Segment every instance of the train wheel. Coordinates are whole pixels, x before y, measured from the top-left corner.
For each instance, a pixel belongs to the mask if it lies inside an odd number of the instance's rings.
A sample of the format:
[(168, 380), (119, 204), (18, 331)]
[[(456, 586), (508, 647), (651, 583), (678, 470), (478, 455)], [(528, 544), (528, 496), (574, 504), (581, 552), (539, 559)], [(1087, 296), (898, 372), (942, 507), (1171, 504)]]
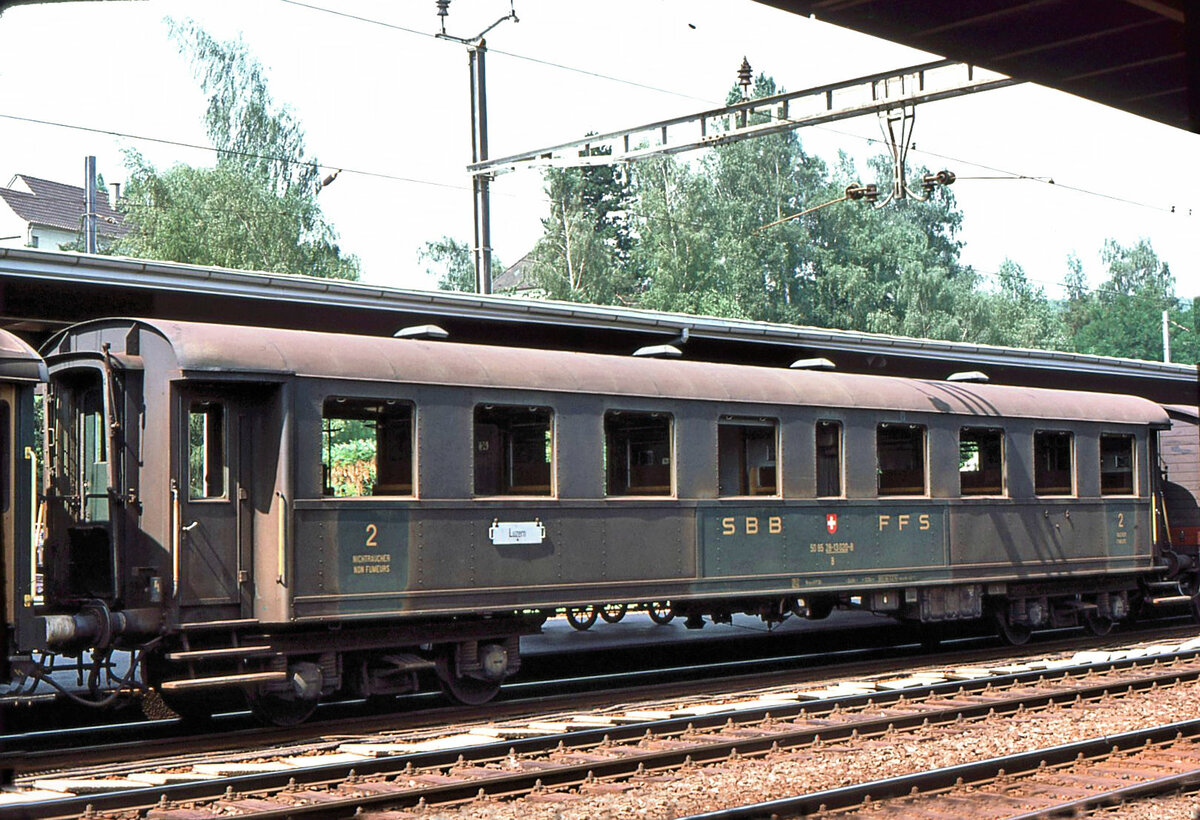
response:
[(797, 609), (798, 614), (802, 614), (806, 618), (812, 620), (822, 620), (828, 617), (832, 612), (836, 601), (830, 597), (815, 596), (810, 598), (805, 598), (805, 607)]
[(671, 622), (674, 618), (675, 614), (670, 604), (655, 602), (647, 606), (647, 613), (653, 622), (660, 625), (665, 625)]
[(606, 623), (616, 623), (623, 619), (627, 610), (627, 604), (605, 604), (599, 611), (600, 616)]
[(1114, 621), (1109, 617), (1102, 615), (1088, 613), (1084, 617), (1084, 625), (1087, 631), (1091, 634), (1098, 637), (1102, 637), (1109, 634), (1112, 630), (1114, 626)]
[(247, 702), (251, 712), (257, 720), (265, 725), (283, 727), (297, 726), (307, 720), (317, 708), (318, 699), (302, 699), (298, 697), (268, 692), (254, 691), (247, 693)]
[(597, 618), (596, 607), (589, 605), (585, 607), (576, 607), (568, 608), (566, 612), (566, 617), (569, 624), (575, 629), (580, 631), (584, 631), (590, 628), (595, 622)]
[(1033, 629), (1028, 625), (1010, 623), (1003, 612), (997, 612), (992, 616), (999, 636), (1005, 643), (1015, 646), (1025, 645), (1030, 639)]
[(500, 681), (486, 681), (473, 678), (448, 676), (439, 678), (442, 690), (454, 701), (462, 705), (476, 706), (484, 704), (492, 700), (500, 690)]

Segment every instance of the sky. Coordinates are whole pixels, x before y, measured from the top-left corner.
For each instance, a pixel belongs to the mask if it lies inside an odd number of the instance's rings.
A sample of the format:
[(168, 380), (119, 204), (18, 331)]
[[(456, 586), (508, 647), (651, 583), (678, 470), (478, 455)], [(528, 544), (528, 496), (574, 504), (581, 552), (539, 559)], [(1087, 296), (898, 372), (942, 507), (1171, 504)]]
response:
[[(159, 167), (214, 164), (214, 152), (169, 143), (207, 145), (202, 119), (206, 103), (189, 66), (169, 37), (164, 18), (193, 19), (220, 40), (241, 37), (264, 67), (275, 102), (288, 105), (305, 128), (309, 153), (330, 169), (345, 169), (319, 199), (345, 250), (360, 257), (363, 282), (417, 289), (436, 286), (418, 256), (425, 243), (446, 235), (470, 243), (472, 236), (469, 79), (466, 47), (430, 36), (438, 30), (435, 0), (112, 0), (20, 6), (0, 14), (0, 185), (19, 173), (82, 185), (85, 155), (93, 154), (107, 183), (124, 182), (124, 150), (135, 149)], [(1093, 286), (1106, 278), (1099, 252), (1108, 237), (1128, 246), (1144, 236), (1172, 269), (1180, 297), (1200, 297), (1200, 137), (1045, 88), (1025, 85), (917, 106), (910, 163), (957, 173), (953, 190), (964, 216), (962, 260), (987, 276), (1011, 258), (1052, 296), (1060, 295), (1070, 253), (1079, 256)], [(488, 34), (487, 89), (491, 156), (496, 157), (699, 111), (722, 104), (743, 57), (789, 92), (912, 65), (937, 57), (744, 0), (512, 0), (519, 22), (505, 21)], [(524, 170), (500, 176), (492, 185), (492, 245), (502, 263), (514, 263), (535, 244), (548, 209), (538, 171)], [(806, 151), (830, 163), (844, 150), (864, 169), (868, 158), (883, 151), (877, 117), (869, 116), (799, 131)], [(470, 38), (510, 11), (510, 0), (453, 0), (446, 23), (448, 33)], [(1013, 175), (1042, 179), (969, 179)]]

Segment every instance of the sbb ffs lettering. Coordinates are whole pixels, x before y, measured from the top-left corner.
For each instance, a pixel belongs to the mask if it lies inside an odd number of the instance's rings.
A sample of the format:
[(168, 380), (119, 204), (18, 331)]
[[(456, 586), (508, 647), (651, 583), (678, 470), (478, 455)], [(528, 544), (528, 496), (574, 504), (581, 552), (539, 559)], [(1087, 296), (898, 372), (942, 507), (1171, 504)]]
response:
[[(765, 532), (771, 534), (782, 534), (782, 516), (770, 516), (765, 519), (765, 530), (763, 527), (764, 521), (758, 517), (750, 516), (741, 519), (743, 523), (742, 530), (747, 535), (755, 535)], [(739, 534), (738, 517), (726, 517), (721, 519), (722, 536), (730, 536)]]
[(908, 514), (902, 514), (895, 516), (880, 514), (878, 518), (878, 530), (882, 531), (892, 528), (894, 524), (896, 530), (901, 531), (912, 527), (914, 518), (918, 530), (925, 531), (931, 529), (931, 519), (929, 514), (922, 514), (915, 516)]

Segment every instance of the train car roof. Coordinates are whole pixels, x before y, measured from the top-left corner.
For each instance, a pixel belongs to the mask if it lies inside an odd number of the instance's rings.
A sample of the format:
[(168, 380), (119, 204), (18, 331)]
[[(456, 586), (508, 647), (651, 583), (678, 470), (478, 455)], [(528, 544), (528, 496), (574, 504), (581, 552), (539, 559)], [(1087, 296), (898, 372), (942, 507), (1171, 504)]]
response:
[(657, 359), (278, 329), (141, 319), (109, 319), (82, 323), (59, 333), (43, 349), (51, 366), (72, 353), (93, 353), (103, 337), (120, 354), (119, 346), (105, 329), (125, 334), (136, 326), (160, 336), (170, 345), (180, 377), (200, 379), (218, 374), (294, 376), (357, 381), (371, 381), (725, 402), (890, 410), (898, 412), (951, 413), (981, 417), (1050, 419), (1169, 426), (1168, 416), (1161, 406), (1145, 399), (1125, 395), (798, 370), (680, 360)]
[(47, 379), (46, 365), (36, 351), (21, 339), (8, 331), (0, 330), (0, 380), (31, 382), (41, 382)]

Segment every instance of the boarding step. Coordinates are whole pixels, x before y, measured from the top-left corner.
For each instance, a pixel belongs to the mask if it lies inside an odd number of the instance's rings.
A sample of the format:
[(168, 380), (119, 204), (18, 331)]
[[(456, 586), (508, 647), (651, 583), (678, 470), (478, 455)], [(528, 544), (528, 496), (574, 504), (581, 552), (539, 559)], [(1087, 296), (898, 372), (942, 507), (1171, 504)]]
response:
[(1187, 595), (1171, 595), (1173, 596), (1153, 597), (1145, 599), (1146, 604), (1153, 607), (1178, 606), (1186, 605), (1192, 603), (1192, 597)]
[(1160, 580), (1162, 581), (1143, 582), (1142, 586), (1147, 591), (1152, 593), (1157, 592), (1174, 592), (1178, 593), (1180, 590), (1179, 582), (1176, 580)]
[(166, 660), (180, 662), (248, 658), (253, 657), (276, 656), (280, 654), (278, 650), (268, 645), (257, 645), (253, 646), (232, 647), (198, 650), (185, 650), (166, 653)]
[(284, 671), (273, 671), (269, 672), (249, 673), (206, 678), (197, 678), (165, 681), (158, 686), (160, 690), (166, 692), (180, 692), (240, 686), (250, 686), (265, 683), (285, 682), (288, 678), (288, 673)]
[(253, 618), (237, 619), (213, 621), (208, 621), (181, 623), (179, 629), (185, 632), (216, 631), (234, 629), (258, 625), (260, 620)]

